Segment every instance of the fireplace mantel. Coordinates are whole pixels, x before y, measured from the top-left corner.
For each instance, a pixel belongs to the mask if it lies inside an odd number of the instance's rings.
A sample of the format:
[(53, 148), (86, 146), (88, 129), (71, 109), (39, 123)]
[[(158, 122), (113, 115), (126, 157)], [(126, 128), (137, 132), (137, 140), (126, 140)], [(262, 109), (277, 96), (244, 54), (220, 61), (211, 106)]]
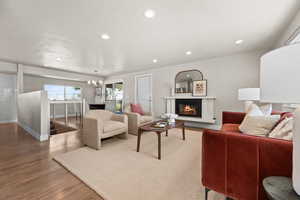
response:
[(192, 122), (207, 123), (214, 124), (216, 120), (215, 121), (214, 109), (215, 111), (214, 104), (216, 97), (210, 96), (203, 97), (187, 96), (173, 96), (171, 97), (164, 97), (165, 103), (165, 112), (167, 113), (171, 113), (175, 114), (175, 105), (176, 99), (197, 99), (202, 100), (202, 117), (194, 117), (180, 116), (176, 119), (183, 120)]
[(215, 100), (216, 98), (217, 97), (207, 96), (203, 97), (191, 96), (174, 96), (170, 97), (163, 97), (166, 99), (210, 99)]

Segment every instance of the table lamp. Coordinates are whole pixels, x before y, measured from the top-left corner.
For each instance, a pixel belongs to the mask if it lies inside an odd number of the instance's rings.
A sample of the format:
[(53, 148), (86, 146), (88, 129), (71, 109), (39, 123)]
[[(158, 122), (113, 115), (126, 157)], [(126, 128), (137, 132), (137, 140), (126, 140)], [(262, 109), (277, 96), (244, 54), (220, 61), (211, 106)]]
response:
[(242, 101), (245, 101), (245, 112), (247, 112), (252, 104), (253, 104), (253, 101), (259, 101), (260, 99), (260, 88), (242, 88), (238, 90), (238, 99)]
[[(260, 86), (261, 90), (260, 101), (269, 103), (273, 103), (300, 104), (300, 47), (300, 43), (286, 46), (272, 51), (266, 54), (261, 58), (260, 80)], [(293, 133), (293, 187), (297, 194), (300, 195), (300, 105), (295, 112), (294, 126)]]

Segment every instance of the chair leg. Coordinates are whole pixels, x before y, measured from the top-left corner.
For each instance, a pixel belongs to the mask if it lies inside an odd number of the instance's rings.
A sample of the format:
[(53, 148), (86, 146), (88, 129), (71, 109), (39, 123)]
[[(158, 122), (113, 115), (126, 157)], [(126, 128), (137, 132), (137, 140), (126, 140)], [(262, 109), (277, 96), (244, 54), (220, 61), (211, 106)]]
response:
[(205, 200), (208, 200), (208, 193), (210, 190), (211, 189), (205, 188)]

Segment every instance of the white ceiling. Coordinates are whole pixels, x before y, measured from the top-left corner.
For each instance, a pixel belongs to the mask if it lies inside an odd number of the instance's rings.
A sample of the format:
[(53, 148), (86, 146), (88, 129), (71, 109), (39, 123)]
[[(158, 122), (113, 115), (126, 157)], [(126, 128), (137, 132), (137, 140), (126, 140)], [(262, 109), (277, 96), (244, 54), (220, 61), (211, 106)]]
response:
[[(299, 9), (300, 5), (299, 0), (175, 0), (61, 0), (0, 0), (0, 59), (73, 71), (95, 74), (93, 70), (99, 70), (97, 74), (106, 76), (118, 73), (145, 69), (167, 65), (184, 63), (202, 59), (231, 54), (250, 50), (270, 48)], [(145, 9), (154, 9), (157, 16), (153, 19), (144, 18)], [(102, 40), (100, 35), (104, 33), (110, 34), (111, 40)], [(241, 45), (235, 45), (235, 41), (242, 38), (245, 42)], [(193, 52), (188, 56), (184, 54), (188, 50)], [(152, 59), (157, 59), (158, 63), (153, 63)], [(61, 57), (61, 61), (56, 60)]]

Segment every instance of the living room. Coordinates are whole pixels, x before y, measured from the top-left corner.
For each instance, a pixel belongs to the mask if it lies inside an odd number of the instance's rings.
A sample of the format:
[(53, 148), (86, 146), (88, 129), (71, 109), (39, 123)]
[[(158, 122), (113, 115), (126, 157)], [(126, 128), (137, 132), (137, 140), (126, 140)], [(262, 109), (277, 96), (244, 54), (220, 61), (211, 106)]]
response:
[(0, 4), (0, 24), (3, 29), (0, 35), (0, 109), (0, 172), (0, 199), (65, 199), (150, 200), (243, 199), (247, 200), (282, 199), (300, 199), (300, 165), (297, 161), (299, 141), (295, 134), (298, 129), (298, 105), (300, 98), (295, 92), (298, 88), (297, 69), (300, 35), (300, 4), (298, 0), (275, 1), (268, 0), (243, 2), (232, 0), (224, 2), (204, 0), (186, 2), (180, 1), (136, 1), (132, 2), (112, 1), (47, 1), (39, 2), (28, 0), (20, 2), (4, 0)]

